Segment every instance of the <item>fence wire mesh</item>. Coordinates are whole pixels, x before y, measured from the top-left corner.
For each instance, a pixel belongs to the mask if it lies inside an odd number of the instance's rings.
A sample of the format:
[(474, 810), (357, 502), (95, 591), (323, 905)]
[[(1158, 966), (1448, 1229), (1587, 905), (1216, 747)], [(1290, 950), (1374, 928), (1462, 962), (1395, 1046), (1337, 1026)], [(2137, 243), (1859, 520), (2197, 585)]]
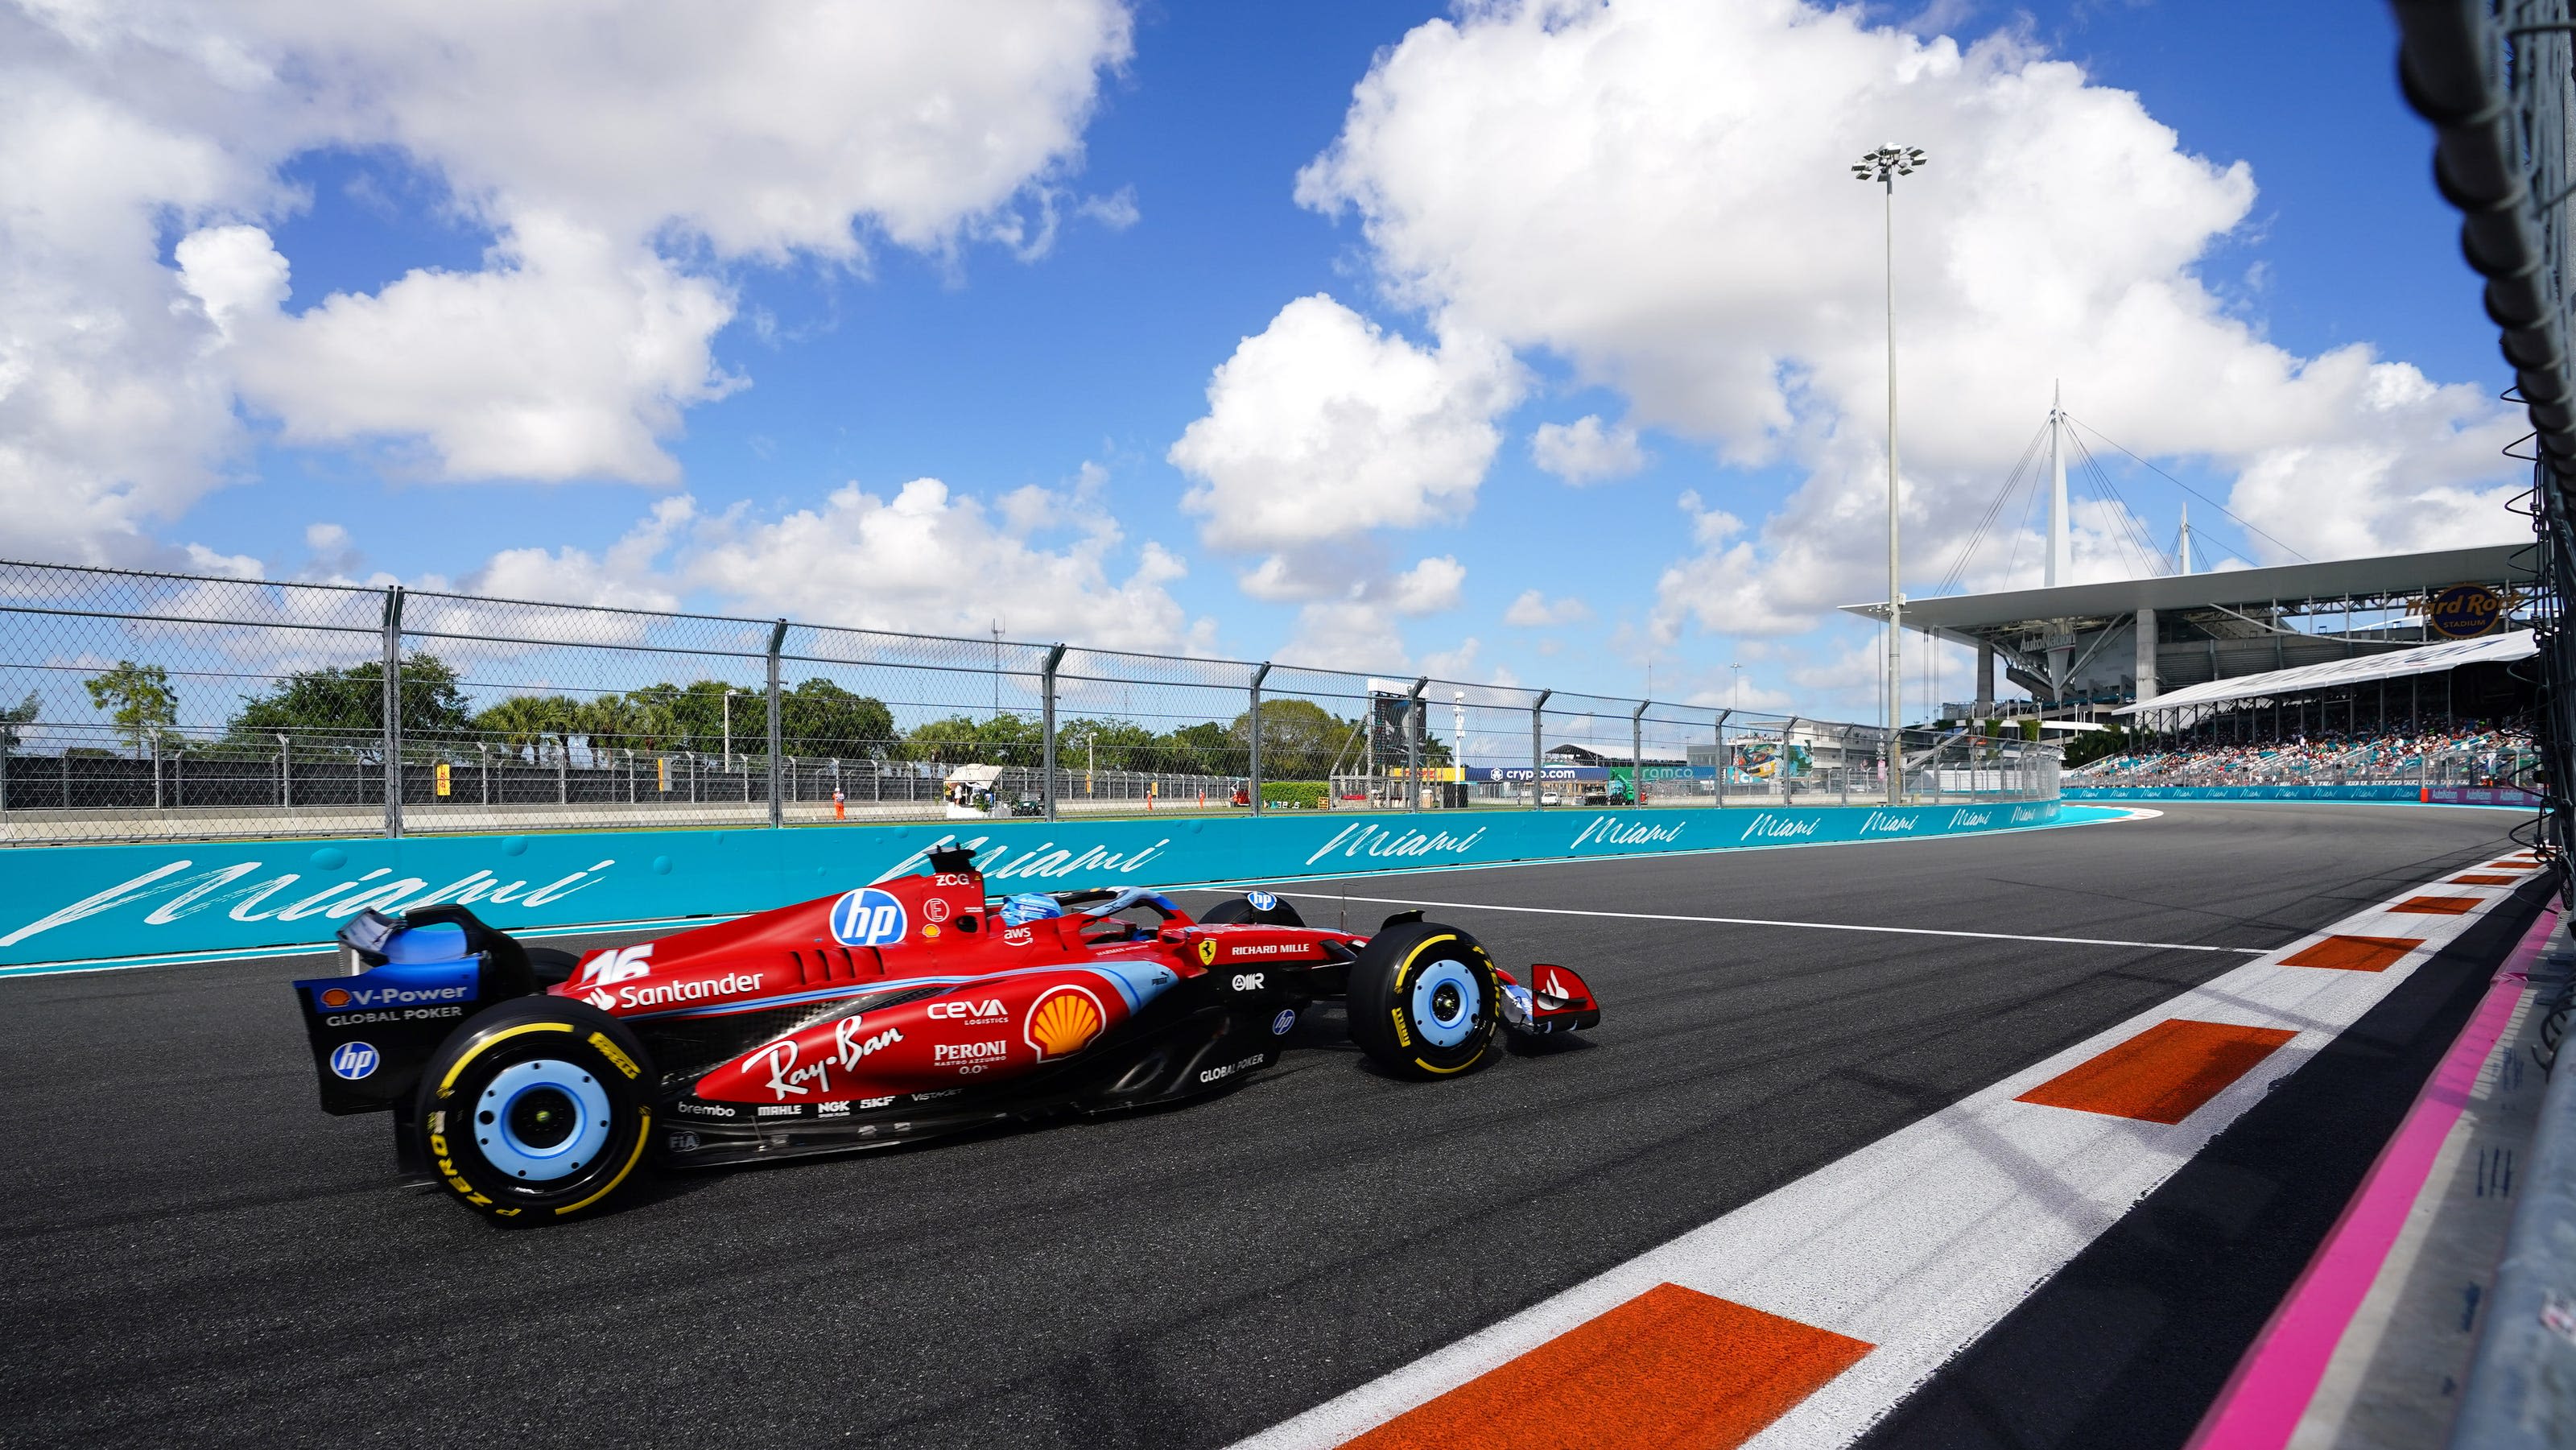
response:
[(786, 621), (585, 607), (427, 591), (274, 582), (0, 561), (0, 838), (12, 843), (1043, 816), (1344, 809), (1444, 810), (1886, 802), (1895, 768), (1903, 801), (2049, 798), (2056, 793), (2056, 750), (2036, 742), (1907, 731), (1897, 752), (1870, 726), (1512, 687), (1001, 639), (922, 636)]

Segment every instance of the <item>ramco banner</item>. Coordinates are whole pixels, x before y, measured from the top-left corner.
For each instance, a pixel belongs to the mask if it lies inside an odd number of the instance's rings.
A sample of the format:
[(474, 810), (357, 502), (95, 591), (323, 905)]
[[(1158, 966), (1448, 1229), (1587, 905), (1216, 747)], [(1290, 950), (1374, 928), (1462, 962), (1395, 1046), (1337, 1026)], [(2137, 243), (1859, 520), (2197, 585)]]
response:
[(1298, 812), (1202, 818), (1035, 821), (564, 833), (23, 848), (0, 853), (0, 973), (44, 963), (219, 952), (327, 943), (342, 921), (369, 907), (390, 912), (444, 902), (465, 903), (496, 927), (526, 929), (739, 914), (828, 895), (916, 869), (935, 845), (968, 843), (996, 892), (1103, 885), (1254, 881), (1511, 861), (1920, 837), (2112, 818), (2117, 810), (2040, 802), (1967, 806), (1486, 811), (1395, 813)]

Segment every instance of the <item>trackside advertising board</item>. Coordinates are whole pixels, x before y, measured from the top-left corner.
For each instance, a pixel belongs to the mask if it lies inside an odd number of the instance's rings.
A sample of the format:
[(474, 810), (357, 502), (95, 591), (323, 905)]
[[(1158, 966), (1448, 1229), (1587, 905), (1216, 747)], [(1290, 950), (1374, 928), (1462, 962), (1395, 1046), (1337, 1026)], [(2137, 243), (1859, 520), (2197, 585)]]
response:
[(938, 844), (972, 844), (993, 892), (1288, 879), (1495, 862), (1925, 837), (2116, 817), (2117, 810), (2034, 802), (1887, 808), (1711, 808), (1383, 813), (1306, 812), (1185, 819), (954, 822), (823, 827), (587, 832), (20, 848), (0, 854), (0, 973), (34, 964), (231, 951), (327, 943), (342, 921), (369, 907), (391, 912), (445, 902), (464, 903), (497, 928), (525, 929), (740, 914), (834, 894), (917, 869)]

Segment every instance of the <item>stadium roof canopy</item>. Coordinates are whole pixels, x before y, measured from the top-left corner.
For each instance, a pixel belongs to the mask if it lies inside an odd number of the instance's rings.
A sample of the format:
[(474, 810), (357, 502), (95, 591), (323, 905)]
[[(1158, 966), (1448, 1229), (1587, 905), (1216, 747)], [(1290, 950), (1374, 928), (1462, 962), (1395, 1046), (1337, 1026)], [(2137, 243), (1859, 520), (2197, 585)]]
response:
[[(2505, 544), (2407, 554), (2082, 584), (1971, 595), (1906, 599), (1903, 623), (1918, 630), (1972, 633), (2042, 621), (2125, 617), (2142, 610), (2191, 610), (2350, 598), (2358, 600), (2425, 593), (2455, 584), (2528, 578), (2529, 566), (2516, 567), (2515, 555), (2529, 550), (2529, 544)], [(1884, 601), (1842, 606), (1846, 612), (1884, 620)]]
[(2443, 642), (2394, 652), (2376, 653), (2286, 669), (2219, 679), (2187, 687), (2139, 704), (2122, 707), (2112, 713), (2125, 715), (2295, 694), (2356, 683), (2442, 672), (2470, 664), (2511, 661), (2529, 657), (2538, 651), (2534, 635), (2525, 629), (2479, 639)]

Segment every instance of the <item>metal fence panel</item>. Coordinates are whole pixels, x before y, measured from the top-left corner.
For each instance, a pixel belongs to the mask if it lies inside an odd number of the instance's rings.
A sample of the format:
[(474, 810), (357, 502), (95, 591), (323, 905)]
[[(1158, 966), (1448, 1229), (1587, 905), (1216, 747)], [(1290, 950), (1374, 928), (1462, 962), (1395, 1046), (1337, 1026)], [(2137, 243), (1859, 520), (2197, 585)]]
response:
[[(319, 585), (0, 562), (0, 838), (14, 843), (314, 835), (1329, 809), (1435, 810), (1834, 803), (1886, 798), (1890, 753), (1873, 727), (1500, 685), (1004, 639), (912, 635), (801, 622), (588, 607), (420, 590)], [(2004, 767), (2043, 747), (1908, 736), (1905, 799), (2038, 794), (2036, 776)]]

